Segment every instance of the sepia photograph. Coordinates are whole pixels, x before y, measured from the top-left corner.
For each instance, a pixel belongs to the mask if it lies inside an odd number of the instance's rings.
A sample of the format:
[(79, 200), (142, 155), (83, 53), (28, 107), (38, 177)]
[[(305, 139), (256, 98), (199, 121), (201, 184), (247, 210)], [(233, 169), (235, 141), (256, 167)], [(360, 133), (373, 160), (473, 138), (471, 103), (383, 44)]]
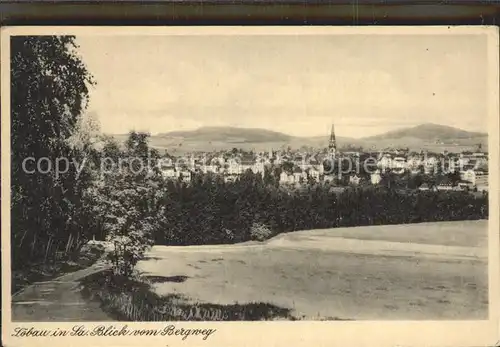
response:
[[(259, 27), (228, 34), (228, 30), (122, 31), (102, 29), (2, 36), (8, 40), (8, 72), (2, 64), (2, 109), (2, 217), (2, 253), (3, 277), (8, 285), (10, 324), (20, 323), (290, 321), (459, 321), (487, 321), (492, 318), (490, 288), (498, 282), (496, 266), (498, 249), (498, 204), (498, 151), (498, 30), (489, 28), (403, 32), (336, 31), (304, 29), (279, 30)], [(102, 324), (97, 336), (119, 336), (133, 333)], [(14, 329), (13, 337), (37, 336), (36, 325)], [(180, 333), (210, 338), (213, 329), (199, 328)], [(174, 325), (163, 325), (158, 334), (174, 335)], [(87, 336), (89, 327), (72, 327), (72, 334)]]

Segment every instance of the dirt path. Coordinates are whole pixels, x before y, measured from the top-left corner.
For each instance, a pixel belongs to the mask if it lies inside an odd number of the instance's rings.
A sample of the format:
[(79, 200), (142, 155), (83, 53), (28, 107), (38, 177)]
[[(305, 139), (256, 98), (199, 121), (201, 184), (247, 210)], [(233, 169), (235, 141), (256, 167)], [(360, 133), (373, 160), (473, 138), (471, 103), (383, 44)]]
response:
[(91, 267), (61, 276), (51, 281), (39, 282), (29, 286), (20, 292), (16, 293), (12, 298), (12, 320), (17, 322), (36, 321), (55, 321), (59, 322), (70, 321), (107, 321), (112, 320), (100, 308), (99, 303), (86, 300), (81, 296), (79, 280), (94, 273), (107, 269), (107, 265), (102, 262), (98, 262)]

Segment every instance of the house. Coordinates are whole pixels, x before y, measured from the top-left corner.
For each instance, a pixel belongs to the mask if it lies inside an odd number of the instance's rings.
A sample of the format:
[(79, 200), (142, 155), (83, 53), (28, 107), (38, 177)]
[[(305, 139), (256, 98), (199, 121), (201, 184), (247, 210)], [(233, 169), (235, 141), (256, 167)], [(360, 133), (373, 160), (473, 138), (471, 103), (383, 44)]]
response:
[(439, 160), (437, 157), (433, 156), (426, 158), (423, 163), (424, 167), (424, 171), (426, 174), (430, 174), (434, 172), (435, 172), (439, 162)]
[(472, 190), (474, 188), (474, 184), (470, 182), (465, 180), (462, 180), (458, 182), (457, 186), (462, 190)]
[(239, 175), (231, 174), (227, 174), (229, 175), (224, 175), (224, 182), (228, 183), (231, 182), (235, 182), (238, 176)]
[(423, 183), (418, 189), (421, 191), (437, 191), (437, 189), (435, 185), (433, 184)]
[(216, 165), (208, 164), (210, 165), (204, 165), (201, 167), (201, 171), (204, 173), (206, 173), (210, 172), (215, 173), (219, 172), (219, 167)]
[(451, 179), (449, 177), (445, 176), (443, 177), (441, 177), (438, 183), (437, 182), (436, 189), (439, 191), (448, 191), (453, 190), (453, 183)]
[(393, 150), (393, 153), (397, 155), (404, 155), (408, 153), (409, 151), (409, 149), (407, 148), (397, 148)]
[(483, 170), (487, 170), (488, 166), (488, 159), (486, 158), (477, 158), (476, 160), (476, 164), (474, 168), (476, 169)]
[(227, 174), (232, 175), (239, 175), (243, 173), (243, 169), (238, 160), (231, 158), (226, 163), (226, 170)]
[(282, 171), (280, 175), (280, 184), (292, 184), (295, 182), (293, 174), (290, 174), (285, 171)]
[(377, 164), (378, 167), (382, 169), (388, 169), (392, 167), (393, 163), (392, 157), (390, 155), (384, 154), (379, 160)]
[(331, 174), (327, 174), (329, 175), (323, 175), (323, 180), (325, 183), (334, 182), (335, 180), (335, 176)]
[(467, 169), (460, 172), (460, 176), (461, 180), (466, 181), (472, 183), (472, 185), (476, 185), (476, 178), (477, 174), (475, 170), (471, 168), (467, 168)]
[(191, 156), (192, 157), (185, 156), (181, 156), (183, 157), (178, 157), (178, 159), (176, 161), (176, 167), (187, 168), (194, 168), (196, 163), (195, 162), (195, 158)]
[(418, 169), (423, 163), (423, 160), (419, 157), (421, 156), (413, 156), (407, 159), (407, 167), (414, 169)]
[(461, 169), (468, 165), (471, 159), (469, 157), (465, 157), (461, 156), (462, 157), (459, 157), (457, 161), (457, 165), (456, 166), (460, 169)]
[(308, 169), (307, 172), (308, 177), (312, 179), (317, 182), (319, 181), (320, 175), (320, 171), (313, 167), (312, 167)]
[(356, 151), (346, 151), (342, 153), (344, 155), (348, 157), (351, 157), (356, 158), (360, 157), (360, 152)]
[(324, 174), (324, 166), (322, 162), (319, 162), (318, 164), (314, 166), (316, 168), (320, 175)]
[(254, 155), (252, 154), (243, 154), (240, 159), (240, 163), (242, 170), (242, 172), (244, 172), (249, 169), (252, 170), (253, 167), (256, 163), (256, 159)]
[(394, 169), (404, 169), (407, 167), (406, 158), (399, 156), (397, 157), (395, 157), (392, 161), (391, 167)]
[(318, 159), (316, 157), (312, 156), (313, 157), (309, 157), (307, 161), (306, 161), (309, 167), (318, 167), (320, 165), (320, 161), (318, 161)]
[(478, 191), (488, 191), (488, 186), (489, 178), (488, 171), (484, 170), (478, 170), (480, 169), (476, 170), (475, 171), (475, 176), (474, 183)]
[(174, 179), (178, 177), (179, 177), (179, 173), (175, 168), (174, 166), (164, 166), (160, 169), (164, 178), (169, 179)]
[(448, 171), (452, 172), (459, 171), (460, 169), (460, 167), (459, 158), (455, 157), (449, 157), (447, 163), (447, 167)]
[(280, 177), (279, 182), (282, 183), (287, 183), (288, 181), (288, 173), (286, 171), (282, 171), (280, 174)]
[(252, 168), (251, 168), (254, 173), (264, 173), (264, 163), (262, 162), (257, 162), (253, 164)]
[(427, 183), (424, 183), (422, 184), (417, 188), (421, 191), (428, 191), (430, 187), (429, 186)]
[(487, 153), (479, 151), (477, 152), (472, 153), (472, 157), (479, 158), (485, 158), (487, 157)]
[(276, 153), (274, 157), (272, 158), (272, 162), (277, 165), (280, 165), (283, 161), (283, 159), (280, 153)]
[(370, 180), (373, 185), (377, 185), (381, 182), (382, 178), (381, 174), (379, 170), (376, 171), (370, 175)]
[(400, 175), (404, 174), (406, 170), (403, 168), (394, 168), (390, 171), (393, 173)]
[(294, 168), (293, 172), (294, 182), (297, 183), (301, 183), (306, 182), (307, 178), (307, 173), (301, 169), (299, 168)]
[(359, 185), (361, 179), (358, 175), (354, 174), (349, 177), (349, 184), (354, 185)]
[(187, 183), (191, 181), (192, 177), (192, 172), (188, 170), (181, 170), (180, 173), (179, 177), (182, 181)]
[(293, 160), (294, 165), (295, 165), (302, 169), (303, 170), (305, 170), (311, 166), (309, 159), (304, 156), (296, 156)]
[(210, 155), (202, 159), (206, 166), (219, 167), (223, 166), (225, 162), (224, 158), (218, 155)]
[(449, 191), (453, 190), (453, 186), (451, 182), (445, 182), (438, 184), (436, 187), (438, 191)]

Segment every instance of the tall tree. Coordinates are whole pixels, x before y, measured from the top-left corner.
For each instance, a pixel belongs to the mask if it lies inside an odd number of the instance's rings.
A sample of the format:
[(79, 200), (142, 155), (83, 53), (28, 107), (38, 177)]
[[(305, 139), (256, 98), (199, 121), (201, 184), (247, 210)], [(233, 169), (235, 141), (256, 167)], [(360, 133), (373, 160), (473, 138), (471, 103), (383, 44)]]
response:
[[(69, 139), (73, 134), (81, 116), (86, 107), (89, 93), (89, 87), (94, 83), (90, 74), (77, 53), (75, 38), (70, 36), (16, 36), (11, 38), (11, 130), (12, 238), (11, 243), (13, 259), (13, 267), (31, 260), (47, 259), (51, 255), (62, 249), (70, 252), (68, 239), (81, 239), (80, 220), (85, 215), (74, 215), (79, 207), (85, 189), (84, 182), (75, 176), (74, 166), (68, 167), (64, 175), (57, 174), (53, 169), (57, 158), (67, 158), (70, 162), (74, 158), (79, 158), (78, 150), (71, 146)], [(44, 157), (48, 158), (41, 167), (43, 172), (37, 169), (33, 162)], [(80, 242), (70, 243), (76, 247)]]
[(114, 247), (108, 258), (112, 261), (113, 269), (116, 274), (127, 276), (131, 274), (134, 266), (142, 258), (144, 253), (153, 243), (153, 237), (159, 234), (160, 227), (168, 224), (168, 220), (162, 218), (165, 214), (165, 209), (168, 205), (164, 199), (165, 183), (157, 167), (156, 162), (159, 158), (159, 153), (154, 150), (150, 150), (148, 146), (148, 134), (143, 133), (131, 132), (126, 142), (126, 147), (124, 151), (120, 151), (113, 142), (108, 142), (103, 149), (103, 153), (108, 153), (114, 161), (124, 163), (102, 172), (102, 183), (98, 188), (95, 205), (95, 215), (101, 222), (102, 229), (100, 236), (113, 243)]

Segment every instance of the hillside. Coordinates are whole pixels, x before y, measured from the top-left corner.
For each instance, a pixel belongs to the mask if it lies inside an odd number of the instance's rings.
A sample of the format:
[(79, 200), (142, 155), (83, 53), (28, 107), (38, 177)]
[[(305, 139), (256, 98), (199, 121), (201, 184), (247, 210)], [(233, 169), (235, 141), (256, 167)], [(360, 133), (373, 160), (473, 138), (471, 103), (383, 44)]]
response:
[[(266, 151), (270, 149), (278, 149), (286, 147), (299, 148), (305, 146), (317, 148), (322, 148), (328, 145), (329, 136), (303, 137), (294, 136), (266, 129), (252, 128), (224, 127), (203, 127), (195, 130), (185, 131), (176, 131), (165, 133), (160, 133), (150, 137), (150, 145), (155, 148), (167, 150), (174, 154), (179, 154), (192, 151), (206, 151), (227, 150), (235, 147), (247, 150)], [(337, 141), (339, 146), (355, 143), (354, 139), (341, 137), (337, 137)], [(122, 142), (126, 139), (127, 135), (122, 134), (118, 135), (113, 135), (117, 141)]]
[(468, 139), (487, 137), (487, 133), (471, 132), (448, 126), (429, 123), (424, 124), (409, 128), (399, 129), (382, 134), (365, 138), (365, 140), (378, 140), (395, 139), (414, 138), (422, 140), (439, 140), (443, 142), (447, 142)]
[(194, 141), (212, 141), (233, 143), (248, 142), (256, 143), (260, 142), (277, 141), (289, 141), (292, 136), (287, 135), (282, 133), (263, 129), (251, 128), (225, 127), (203, 127), (198, 129), (190, 131), (177, 131), (159, 134), (156, 137), (168, 139), (178, 139)]

